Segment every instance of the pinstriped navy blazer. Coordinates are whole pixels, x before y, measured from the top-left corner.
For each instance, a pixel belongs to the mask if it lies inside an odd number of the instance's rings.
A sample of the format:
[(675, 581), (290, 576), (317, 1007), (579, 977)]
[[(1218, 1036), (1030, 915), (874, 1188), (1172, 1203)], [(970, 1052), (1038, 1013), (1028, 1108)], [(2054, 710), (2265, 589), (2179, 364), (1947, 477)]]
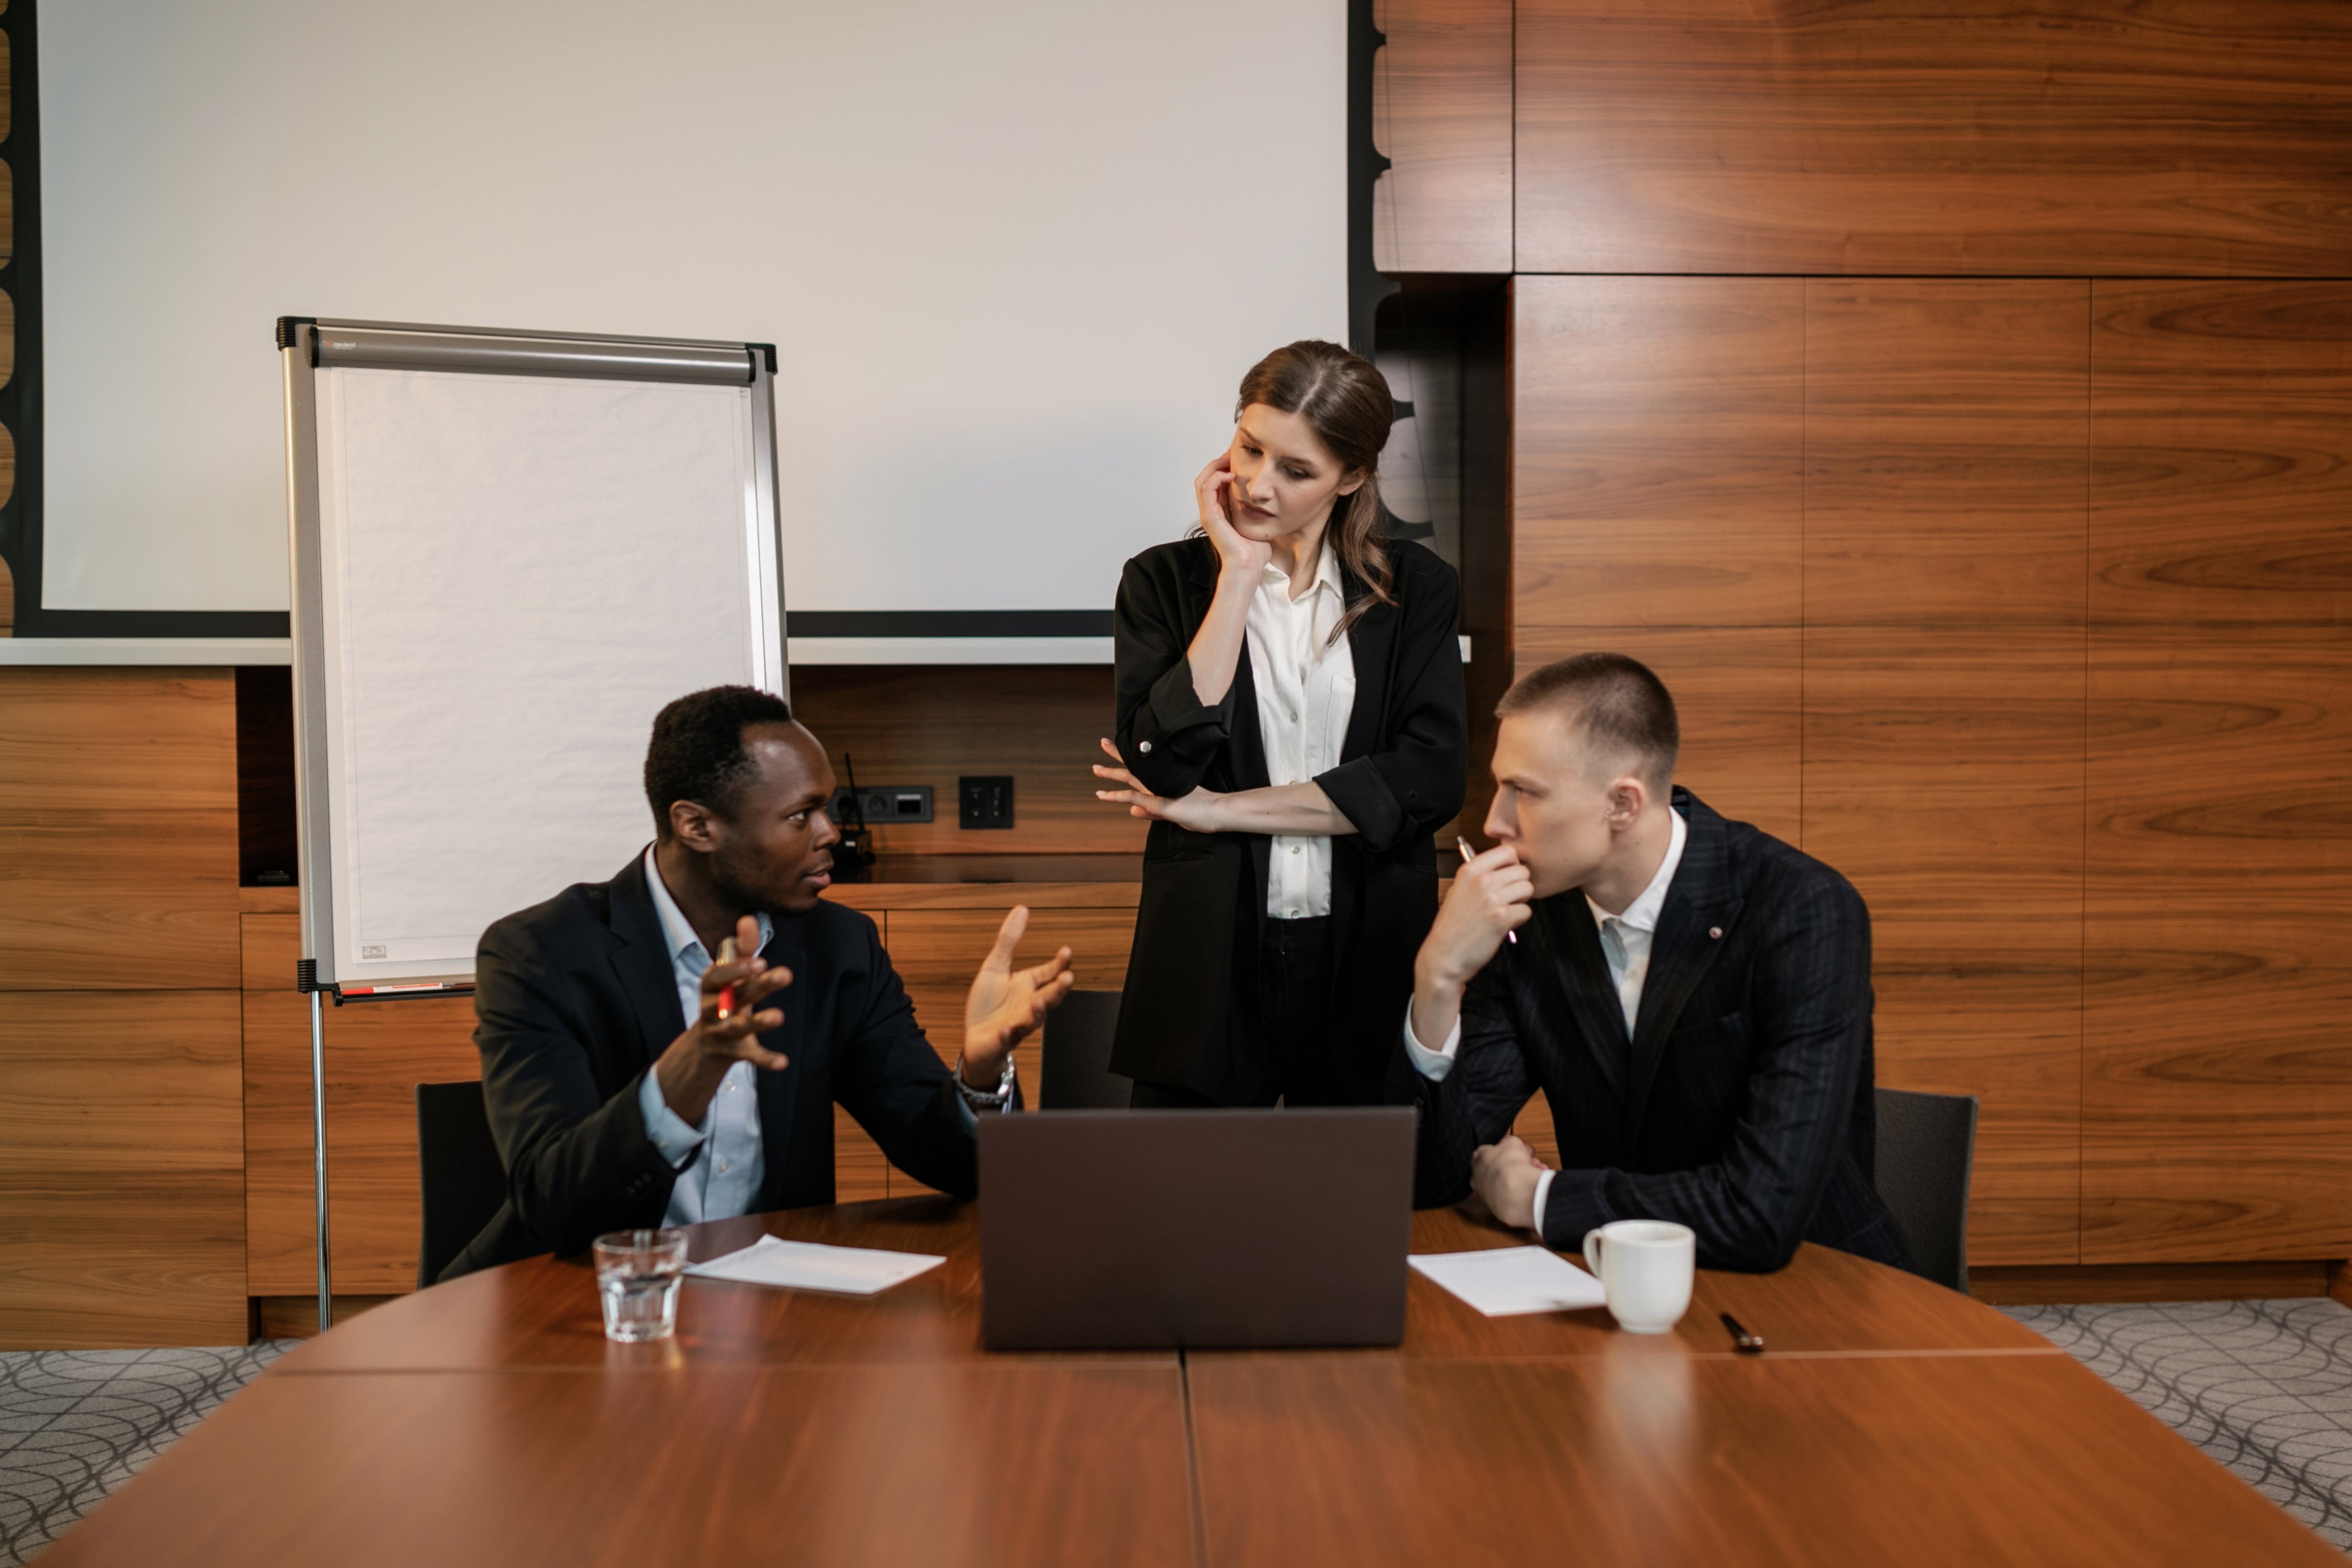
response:
[(1562, 1168), (1550, 1184), (1541, 1230), (1548, 1245), (1574, 1250), (1588, 1229), (1622, 1218), (1675, 1220), (1694, 1228), (1702, 1266), (1758, 1271), (1780, 1269), (1805, 1239), (1908, 1269), (1908, 1249), (1874, 1188), (1871, 958), (1867, 907), (1834, 870), (1748, 824), (1727, 821), (1679, 787), (1672, 799), (1688, 824), (1687, 844), (1662, 911), (1631, 1040), (1584, 894), (1576, 889), (1538, 902), (1517, 946), (1506, 944), (1466, 992), (1456, 1065), (1442, 1084), (1419, 1080), (1423, 1111), (1418, 1200), (1429, 1207), (1467, 1195), (1473, 1149), (1505, 1136), (1520, 1109), (1540, 1090), (1553, 1113)]

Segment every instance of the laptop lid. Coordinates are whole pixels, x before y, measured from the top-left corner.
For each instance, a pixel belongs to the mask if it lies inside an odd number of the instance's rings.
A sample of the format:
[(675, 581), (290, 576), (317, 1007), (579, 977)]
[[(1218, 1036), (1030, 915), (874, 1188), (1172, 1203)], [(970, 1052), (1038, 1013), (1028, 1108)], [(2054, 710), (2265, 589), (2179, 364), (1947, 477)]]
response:
[(978, 1134), (984, 1343), (994, 1349), (1387, 1345), (1402, 1338), (1416, 1117), (1410, 1107), (1082, 1112), (982, 1118)]

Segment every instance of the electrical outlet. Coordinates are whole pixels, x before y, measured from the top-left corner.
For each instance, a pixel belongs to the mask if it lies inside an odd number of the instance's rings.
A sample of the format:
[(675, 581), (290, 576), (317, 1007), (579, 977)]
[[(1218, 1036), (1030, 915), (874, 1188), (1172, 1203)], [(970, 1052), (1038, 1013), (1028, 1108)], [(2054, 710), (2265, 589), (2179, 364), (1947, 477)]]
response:
[(1010, 830), (1014, 826), (1013, 781), (1013, 776), (965, 776), (959, 778), (960, 827), (971, 830)]
[[(934, 819), (933, 788), (927, 785), (895, 787), (863, 786), (855, 794), (863, 804), (864, 821), (868, 826), (881, 827), (898, 823), (931, 822)], [(836, 789), (827, 810), (836, 823), (850, 819), (852, 791), (845, 787)]]

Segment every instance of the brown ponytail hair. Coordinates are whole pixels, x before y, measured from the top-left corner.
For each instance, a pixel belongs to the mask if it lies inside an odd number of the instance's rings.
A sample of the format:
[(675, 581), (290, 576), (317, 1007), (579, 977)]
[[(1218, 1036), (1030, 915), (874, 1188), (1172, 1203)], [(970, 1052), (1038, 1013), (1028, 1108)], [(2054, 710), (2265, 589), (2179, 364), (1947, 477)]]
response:
[(1345, 570), (1365, 584), (1369, 592), (1349, 608), (1331, 633), (1334, 642), (1375, 603), (1394, 605), (1391, 566), (1377, 529), (1382, 509), (1378, 495), (1378, 463), (1394, 420), (1394, 403), (1385, 378), (1370, 361), (1328, 341), (1307, 340), (1276, 350), (1250, 370), (1241, 382), (1234, 417), (1254, 403), (1303, 417), (1340, 464), (1344, 474), (1363, 473), (1365, 481), (1350, 495), (1338, 499), (1326, 530)]

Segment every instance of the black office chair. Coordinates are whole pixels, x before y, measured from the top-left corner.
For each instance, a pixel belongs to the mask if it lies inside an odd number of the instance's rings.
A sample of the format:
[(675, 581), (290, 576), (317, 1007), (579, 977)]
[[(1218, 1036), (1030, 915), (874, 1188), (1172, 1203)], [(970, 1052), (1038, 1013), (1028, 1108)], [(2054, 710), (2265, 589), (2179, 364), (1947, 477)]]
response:
[(1042, 1110), (1127, 1109), (1130, 1102), (1133, 1081), (1109, 1071), (1108, 1064), (1122, 996), (1118, 991), (1072, 990), (1045, 1018), (1041, 1037), (1042, 1063), (1038, 1106)]
[(419, 1289), (433, 1285), (442, 1270), (489, 1223), (507, 1196), (508, 1177), (487, 1119), (479, 1081), (415, 1085), (422, 1202)]
[(1958, 1291), (1967, 1292), (1966, 1233), (1973, 1141), (1979, 1104), (1975, 1096), (1917, 1092), (1879, 1088), (1875, 1090), (1875, 1186), (1901, 1229), (1921, 1274)]

